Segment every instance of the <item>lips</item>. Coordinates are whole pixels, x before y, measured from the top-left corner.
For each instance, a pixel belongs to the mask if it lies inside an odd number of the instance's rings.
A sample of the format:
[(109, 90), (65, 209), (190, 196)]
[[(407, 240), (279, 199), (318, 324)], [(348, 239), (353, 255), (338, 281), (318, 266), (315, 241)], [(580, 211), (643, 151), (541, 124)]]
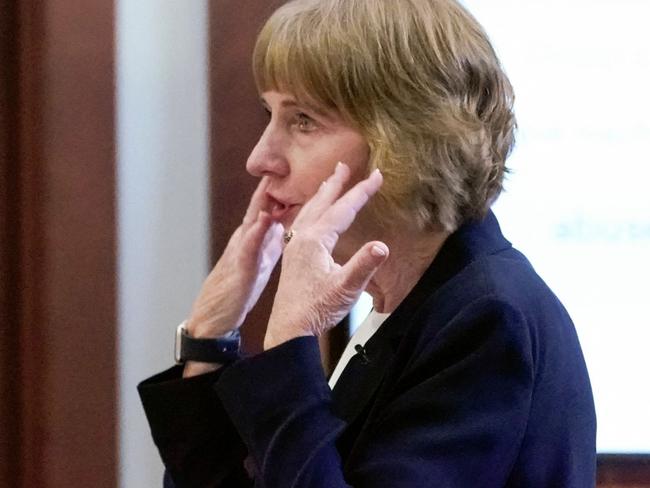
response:
[(297, 204), (292, 204), (275, 197), (267, 193), (267, 195), (271, 204), (271, 209), (270, 213), (274, 221), (283, 221), (287, 217), (289, 213), (293, 213), (300, 206)]
[(274, 220), (279, 221), (280, 221), (285, 214), (286, 214), (290, 207), (282, 204), (274, 204), (271, 210), (271, 215)]

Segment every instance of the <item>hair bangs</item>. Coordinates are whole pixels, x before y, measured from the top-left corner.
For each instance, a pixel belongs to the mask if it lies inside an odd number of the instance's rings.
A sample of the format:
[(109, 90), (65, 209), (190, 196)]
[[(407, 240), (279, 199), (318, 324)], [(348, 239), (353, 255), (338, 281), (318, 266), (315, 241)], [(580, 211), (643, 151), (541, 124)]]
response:
[(330, 70), (327, 53), (323, 52), (323, 45), (318, 45), (313, 41), (323, 38), (319, 32), (322, 28), (322, 22), (315, 22), (315, 16), (310, 14), (310, 9), (294, 9), (290, 3), (278, 9), (267, 22), (258, 37), (253, 54), (253, 72), (259, 93), (272, 90), (289, 93), (300, 100), (328, 108), (338, 108), (337, 95), (331, 91), (336, 84)]

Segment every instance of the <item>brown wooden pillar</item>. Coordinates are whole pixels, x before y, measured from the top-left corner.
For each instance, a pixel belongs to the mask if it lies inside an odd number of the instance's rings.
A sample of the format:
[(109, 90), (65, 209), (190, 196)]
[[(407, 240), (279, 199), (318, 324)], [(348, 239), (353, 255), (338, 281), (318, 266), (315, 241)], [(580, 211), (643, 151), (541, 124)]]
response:
[(2, 157), (0, 209), (1, 250), (0, 309), (2, 321), (0, 379), (1, 400), (0, 485), (7, 488), (114, 487), (117, 479), (116, 406), (116, 321), (114, 90), (114, 6), (112, 1), (68, 2), (61, 0), (0, 0), (0, 103), (0, 153)]
[(18, 87), (15, 81), (17, 77), (17, 62), (16, 22), (17, 14), (14, 1), (9, 0), (0, 0), (0, 487), (16, 487), (17, 479), (15, 470), (19, 457), (16, 450), (19, 430), (16, 414), (19, 410), (19, 370), (15, 364), (15, 352), (18, 348), (18, 316), (15, 312), (18, 294), (15, 284), (18, 278), (16, 257), (19, 252), (16, 219), (17, 208), (14, 182), (18, 181), (15, 162), (17, 155), (15, 140), (17, 136), (18, 113), (17, 97)]

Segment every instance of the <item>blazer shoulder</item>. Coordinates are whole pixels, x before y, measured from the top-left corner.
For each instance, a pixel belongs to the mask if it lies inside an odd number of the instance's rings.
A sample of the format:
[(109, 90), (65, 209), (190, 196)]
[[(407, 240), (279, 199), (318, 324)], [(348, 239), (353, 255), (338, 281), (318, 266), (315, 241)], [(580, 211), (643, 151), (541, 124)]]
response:
[(480, 256), (470, 263), (447, 283), (446, 292), (454, 295), (461, 306), (482, 299), (501, 303), (518, 311), (529, 321), (542, 316), (551, 317), (556, 321), (565, 322), (570, 320), (565, 308), (555, 294), (540, 276), (525, 256), (512, 247), (497, 253)]

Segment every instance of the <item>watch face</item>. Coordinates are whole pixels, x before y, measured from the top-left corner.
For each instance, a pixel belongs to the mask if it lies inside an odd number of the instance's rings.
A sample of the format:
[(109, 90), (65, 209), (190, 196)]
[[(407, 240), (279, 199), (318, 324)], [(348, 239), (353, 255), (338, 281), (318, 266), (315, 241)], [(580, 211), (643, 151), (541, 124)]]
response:
[(182, 353), (182, 338), (186, 335), (186, 331), (185, 327), (186, 321), (184, 321), (180, 324), (179, 324), (176, 330), (174, 349), (174, 359), (176, 364), (181, 364), (185, 362), (181, 355)]

